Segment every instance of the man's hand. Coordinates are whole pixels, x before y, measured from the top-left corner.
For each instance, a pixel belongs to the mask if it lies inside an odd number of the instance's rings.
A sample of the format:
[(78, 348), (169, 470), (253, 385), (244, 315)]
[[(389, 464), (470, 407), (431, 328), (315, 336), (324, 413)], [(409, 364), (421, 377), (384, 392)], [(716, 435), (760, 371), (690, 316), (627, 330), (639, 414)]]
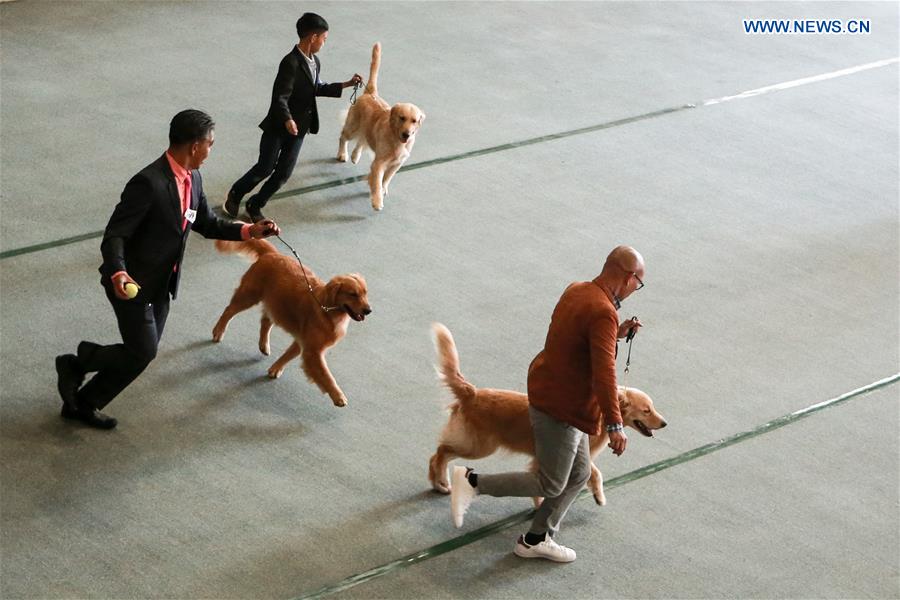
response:
[(272, 219), (263, 219), (251, 225), (248, 231), (251, 238), (260, 239), (276, 235), (280, 235), (281, 231), (277, 224)]
[(289, 134), (294, 135), (294, 136), (298, 135), (298, 129), (294, 119), (290, 119), (285, 122), (285, 127)]
[(615, 455), (619, 456), (623, 454), (626, 448), (627, 442), (627, 437), (623, 431), (614, 431), (609, 433), (609, 443), (608, 445), (612, 450)]
[(124, 272), (119, 274), (112, 280), (114, 293), (116, 297), (122, 300), (128, 300), (130, 299), (125, 292), (124, 287), (126, 283), (131, 283), (138, 285), (136, 281), (131, 278), (131, 276)]
[(352, 87), (356, 85), (362, 85), (362, 77), (358, 74), (354, 74), (349, 80), (342, 83), (342, 88)]
[(618, 329), (617, 336), (618, 338), (622, 338), (626, 337), (628, 333), (631, 328), (635, 328), (635, 333), (639, 328), (643, 326), (637, 317), (633, 317), (621, 323)]

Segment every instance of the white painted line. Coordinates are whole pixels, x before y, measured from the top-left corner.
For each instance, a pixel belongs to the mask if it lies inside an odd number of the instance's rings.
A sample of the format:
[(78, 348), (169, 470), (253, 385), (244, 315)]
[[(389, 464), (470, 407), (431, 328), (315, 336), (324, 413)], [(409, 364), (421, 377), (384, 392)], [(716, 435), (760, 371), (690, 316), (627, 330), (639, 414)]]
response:
[(821, 81), (837, 78), (867, 70), (883, 67), (900, 62), (900, 56), (827, 73), (772, 85), (743, 92), (736, 95), (728, 96), (707, 100), (702, 103), (703, 106), (707, 106), (721, 103), (729, 101), (757, 96), (776, 91), (779, 91)]

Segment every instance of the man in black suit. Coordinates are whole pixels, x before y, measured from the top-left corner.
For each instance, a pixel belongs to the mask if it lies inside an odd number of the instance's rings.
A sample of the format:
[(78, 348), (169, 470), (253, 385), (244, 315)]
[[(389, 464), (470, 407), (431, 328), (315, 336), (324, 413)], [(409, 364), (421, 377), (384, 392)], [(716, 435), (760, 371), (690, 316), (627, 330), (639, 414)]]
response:
[[(169, 297), (176, 299), (188, 234), (192, 229), (207, 238), (234, 240), (267, 237), (281, 232), (271, 219), (249, 224), (217, 218), (208, 206), (198, 169), (207, 157), (214, 142), (214, 123), (210, 116), (198, 110), (186, 110), (175, 115), (170, 124), (168, 149), (164, 154), (133, 177), (126, 185), (106, 227), (102, 243), (101, 283), (116, 315), (123, 343), (104, 346), (84, 341), (78, 345), (77, 353), (56, 356), (59, 392), (63, 401), (61, 416), (101, 429), (112, 429), (118, 421), (99, 412), (134, 380), (155, 357), (169, 310)], [(86, 373), (97, 374), (82, 387)]]
[(269, 200), (289, 179), (297, 162), (304, 137), (307, 133), (316, 134), (319, 129), (316, 96), (341, 97), (342, 89), (362, 83), (361, 75), (355, 74), (347, 82), (328, 84), (319, 79), (321, 64), (316, 54), (324, 45), (328, 35), (328, 24), (320, 15), (305, 12), (295, 24), (300, 41), (281, 61), (273, 87), (272, 97), (268, 113), (259, 126), (262, 130), (258, 162), (231, 186), (223, 206), (224, 213), (236, 218), (242, 198), (264, 179), (268, 178), (257, 193), (249, 198), (245, 209), (253, 222), (264, 219), (261, 210)]

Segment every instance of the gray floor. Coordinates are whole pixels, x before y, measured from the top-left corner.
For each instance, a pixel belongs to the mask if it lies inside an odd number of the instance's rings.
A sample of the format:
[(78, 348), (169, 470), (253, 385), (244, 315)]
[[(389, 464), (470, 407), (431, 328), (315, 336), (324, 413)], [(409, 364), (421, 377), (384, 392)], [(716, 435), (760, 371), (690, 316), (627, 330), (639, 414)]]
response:
[[(540, 348), (553, 305), (568, 282), (592, 278), (612, 245), (633, 243), (647, 258), (647, 286), (622, 307), (646, 324), (635, 342), (628, 382), (649, 392), (671, 425), (651, 441), (633, 435), (626, 455), (597, 459), (607, 478), (626, 474), (896, 374), (900, 368), (898, 64), (712, 106), (702, 101), (899, 56), (898, 3), (241, 3), (19, 2), (0, 5), (2, 53), (0, 259), (0, 449), (0, 598), (285, 598), (301, 596), (526, 510), (525, 500), (479, 499), (461, 532), (451, 527), (447, 497), (430, 492), (425, 473), (448, 400), (433, 376), (429, 323), (440, 320), (454, 331), (466, 376), (477, 385), (523, 389), (527, 364)], [(155, 364), (107, 410), (121, 421), (113, 433), (76, 428), (59, 420), (52, 358), (84, 339), (115, 342), (115, 322), (98, 284), (98, 239), (30, 248), (102, 230), (125, 181), (162, 152), (170, 116), (186, 107), (203, 108), (218, 120), (216, 147), (202, 171), (207, 194), (217, 200), (253, 160), (277, 62), (293, 43), (293, 22), (304, 9), (322, 13), (332, 26), (322, 58), (326, 80), (367, 72), (371, 43), (385, 46), (379, 85), (387, 101), (413, 100), (428, 114), (409, 167), (397, 175), (383, 213), (372, 213), (361, 181), (303, 192), (304, 188), (366, 173), (366, 166), (334, 163), (343, 100), (321, 99), (322, 132), (306, 141), (296, 173), (270, 210), (306, 263), (323, 276), (357, 270), (368, 279), (374, 313), (330, 353), (330, 365), (351, 403), (337, 410), (293, 366), (276, 382), (264, 378), (271, 360), (256, 352), (256, 313), (238, 316), (221, 345), (210, 344), (210, 329), (247, 264), (197, 236), (190, 241), (183, 284)], [(580, 553), (572, 565), (534, 564), (510, 555), (518, 526), (338, 593), (347, 598), (900, 598), (900, 426), (897, 385), (892, 384), (778, 429), (608, 491), (609, 505), (575, 504), (560, 537)], [(869, 36), (744, 35), (742, 18), (871, 19)], [(478, 463), (483, 470), (519, 468), (521, 457), (500, 456)], [(468, 153), (525, 140), (536, 142), (477, 155)], [(551, 139), (606, 122), (614, 126)], [(279, 331), (273, 351), (289, 343)]]

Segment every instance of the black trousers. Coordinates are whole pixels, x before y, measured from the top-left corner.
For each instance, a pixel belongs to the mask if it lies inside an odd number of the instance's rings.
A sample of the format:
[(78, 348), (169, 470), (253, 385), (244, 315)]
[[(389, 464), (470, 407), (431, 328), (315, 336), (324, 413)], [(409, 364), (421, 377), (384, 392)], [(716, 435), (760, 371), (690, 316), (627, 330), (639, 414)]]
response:
[(169, 294), (165, 292), (153, 302), (130, 300), (125, 301), (116, 298), (110, 288), (104, 285), (107, 297), (113, 307), (123, 343), (103, 346), (92, 342), (80, 342), (78, 349), (78, 363), (86, 373), (97, 372), (77, 393), (78, 403), (100, 409), (108, 404), (134, 380), (138, 377), (155, 357), (169, 311)]
[(264, 131), (261, 137), (258, 162), (231, 186), (232, 195), (239, 200), (252, 190), (264, 179), (268, 178), (259, 191), (248, 199), (247, 204), (258, 209), (263, 208), (268, 201), (289, 179), (296, 165), (305, 134), (294, 136), (284, 130), (279, 133)]

